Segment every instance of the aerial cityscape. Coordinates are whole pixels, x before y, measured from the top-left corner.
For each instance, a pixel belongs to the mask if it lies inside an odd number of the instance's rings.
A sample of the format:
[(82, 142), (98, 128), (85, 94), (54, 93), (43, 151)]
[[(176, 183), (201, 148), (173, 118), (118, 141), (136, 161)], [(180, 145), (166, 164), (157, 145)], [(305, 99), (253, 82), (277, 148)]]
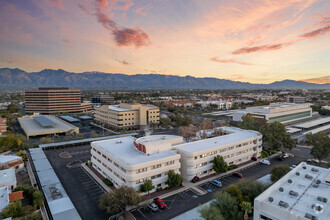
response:
[(0, 219), (11, 220), (241, 220), (330, 220), (330, 0), (231, 0), (70, 0), (0, 0)]

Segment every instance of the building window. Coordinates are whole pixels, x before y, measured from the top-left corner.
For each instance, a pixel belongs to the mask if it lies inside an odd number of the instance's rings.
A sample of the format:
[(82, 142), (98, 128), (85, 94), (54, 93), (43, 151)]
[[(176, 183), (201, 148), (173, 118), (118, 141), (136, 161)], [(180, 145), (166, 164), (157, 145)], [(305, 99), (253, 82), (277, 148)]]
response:
[(157, 184), (157, 187), (161, 187), (161, 184)]
[(260, 218), (264, 220), (272, 220), (272, 219), (263, 215), (260, 215)]
[(152, 166), (152, 169), (160, 168), (161, 166), (161, 164), (157, 164), (157, 165)]
[(114, 165), (119, 168), (119, 165), (115, 162), (114, 161)]
[(174, 164), (174, 159), (173, 161), (169, 161), (165, 163), (166, 166)]
[(147, 170), (147, 168), (143, 168), (136, 170), (137, 175), (139, 173), (146, 172)]
[(151, 179), (155, 179), (161, 177), (161, 174), (157, 174), (159, 175), (155, 175), (151, 177)]
[(195, 156), (194, 159), (197, 160), (197, 156)]

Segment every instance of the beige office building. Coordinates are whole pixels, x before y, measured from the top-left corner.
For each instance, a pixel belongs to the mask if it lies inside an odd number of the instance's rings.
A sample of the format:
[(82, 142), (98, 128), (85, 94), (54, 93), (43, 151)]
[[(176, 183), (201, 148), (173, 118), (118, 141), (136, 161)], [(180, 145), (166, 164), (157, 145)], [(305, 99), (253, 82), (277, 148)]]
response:
[(104, 126), (119, 130), (124, 129), (138, 129), (149, 124), (153, 123), (158, 124), (159, 122), (159, 108), (155, 106), (151, 105), (140, 104), (136, 103), (132, 104), (124, 103), (119, 104), (121, 105), (103, 105), (99, 107), (95, 107), (94, 120), (98, 123)]

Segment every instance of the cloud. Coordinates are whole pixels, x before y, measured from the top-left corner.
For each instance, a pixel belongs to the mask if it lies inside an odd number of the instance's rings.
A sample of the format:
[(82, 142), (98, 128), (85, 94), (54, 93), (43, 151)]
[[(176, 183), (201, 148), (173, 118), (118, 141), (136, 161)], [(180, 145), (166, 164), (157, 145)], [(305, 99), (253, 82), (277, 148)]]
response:
[(256, 65), (254, 64), (241, 61), (239, 61), (232, 59), (219, 59), (216, 57), (214, 57), (210, 59), (212, 61), (222, 63), (233, 63), (243, 65)]
[(130, 63), (129, 63), (125, 60), (117, 60), (118, 62), (124, 65), (130, 65)]
[(317, 83), (319, 84), (330, 83), (330, 76), (325, 76), (323, 77), (313, 78), (302, 80), (302, 81), (310, 83)]
[(143, 16), (147, 16), (147, 15), (145, 11), (147, 9), (151, 8), (151, 4), (148, 4), (144, 6), (136, 9), (135, 12), (135, 13)]
[(325, 34), (330, 31), (330, 25), (324, 27), (308, 32), (301, 35), (300, 36), (300, 37), (305, 38), (311, 38), (321, 36)]
[(63, 39), (62, 42), (64, 42), (68, 48), (72, 49), (73, 48), (73, 44), (72, 41), (71, 41), (67, 39)]
[(151, 44), (149, 37), (145, 32), (140, 29), (122, 28), (124, 29), (118, 29), (113, 31), (113, 35), (115, 36), (115, 40), (118, 46), (126, 46), (133, 45), (137, 48), (143, 46), (147, 46)]
[(59, 8), (63, 10), (65, 10), (65, 9), (62, 2), (59, 0), (51, 0), (51, 2), (57, 6)]
[(236, 55), (241, 54), (245, 54), (258, 52), (269, 51), (281, 49), (281, 48), (286, 47), (292, 44), (293, 43), (279, 43), (277, 44), (266, 45), (251, 47), (246, 47), (240, 48), (232, 52), (232, 54)]

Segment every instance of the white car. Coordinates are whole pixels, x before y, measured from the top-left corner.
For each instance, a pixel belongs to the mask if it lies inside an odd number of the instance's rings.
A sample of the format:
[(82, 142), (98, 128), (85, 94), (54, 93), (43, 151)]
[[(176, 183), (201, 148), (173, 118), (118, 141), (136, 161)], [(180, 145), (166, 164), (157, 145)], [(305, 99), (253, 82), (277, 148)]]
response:
[(262, 160), (260, 161), (262, 164), (269, 165), (270, 165), (270, 161), (268, 160)]
[(149, 203), (147, 207), (151, 210), (155, 212), (159, 210), (158, 206), (154, 203), (150, 203), (150, 205)]

